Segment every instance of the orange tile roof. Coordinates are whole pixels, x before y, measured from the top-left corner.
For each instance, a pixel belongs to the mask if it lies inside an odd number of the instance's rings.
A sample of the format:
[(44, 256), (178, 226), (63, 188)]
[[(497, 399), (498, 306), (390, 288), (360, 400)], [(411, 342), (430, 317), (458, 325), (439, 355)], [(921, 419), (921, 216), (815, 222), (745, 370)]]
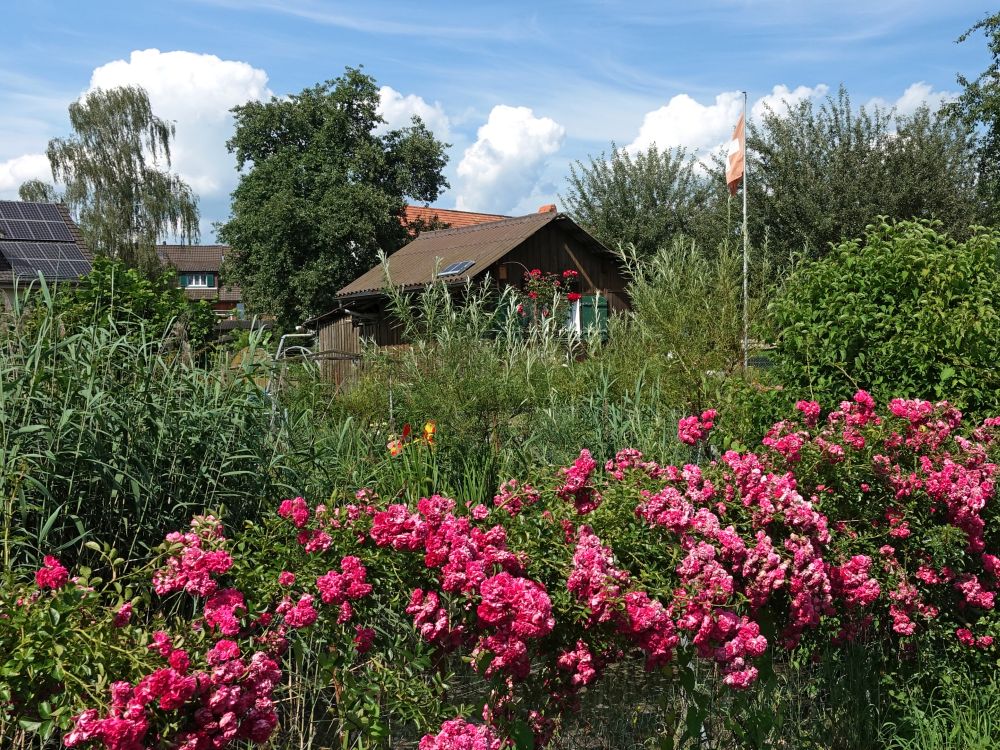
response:
[(421, 219), (429, 225), (435, 219), (441, 223), (447, 224), (449, 228), (458, 228), (502, 220), (510, 217), (502, 215), (444, 209), (428, 206), (420, 206), (406, 205), (404, 209), (404, 223), (409, 224)]

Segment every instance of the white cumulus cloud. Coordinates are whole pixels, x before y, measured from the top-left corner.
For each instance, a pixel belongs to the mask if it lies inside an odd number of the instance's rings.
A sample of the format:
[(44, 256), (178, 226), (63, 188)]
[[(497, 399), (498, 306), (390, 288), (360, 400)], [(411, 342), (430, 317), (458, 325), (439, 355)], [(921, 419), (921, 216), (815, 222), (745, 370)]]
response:
[(654, 143), (661, 149), (676, 147), (698, 150), (714, 147), (730, 135), (742, 108), (742, 95), (739, 91), (719, 93), (712, 104), (702, 104), (686, 94), (679, 94), (671, 98), (667, 104), (646, 114), (635, 139), (625, 147), (625, 151), (634, 152), (645, 150)]
[[(711, 104), (702, 104), (687, 94), (679, 94), (671, 98), (667, 104), (646, 114), (635, 139), (624, 148), (632, 153), (644, 150), (654, 143), (661, 149), (680, 147), (699, 152), (702, 156), (728, 141), (742, 111), (743, 93), (736, 91), (719, 93)], [(786, 105), (793, 106), (802, 100), (821, 98), (827, 94), (828, 88), (824, 83), (814, 87), (798, 86), (794, 90), (784, 85), (775, 85), (771, 92), (753, 101), (750, 107), (751, 120), (760, 120), (768, 107), (779, 113), (783, 112)]]
[(534, 192), (548, 158), (559, 150), (565, 137), (565, 127), (547, 117), (536, 117), (530, 108), (496, 104), (490, 113), (487, 122), (478, 129), (476, 141), (466, 149), (457, 169), (458, 185), (456, 208), (460, 210), (507, 212), (520, 203), (523, 197)]
[(244, 62), (221, 59), (214, 55), (183, 51), (133, 50), (128, 60), (116, 60), (96, 68), (92, 74), (89, 90), (127, 85), (140, 85), (148, 92), (153, 110), (157, 116), (175, 123), (176, 133), (171, 148), (172, 168), (183, 177), (199, 195), (211, 197), (227, 193), (236, 183), (235, 161), (224, 147), (233, 130), (231, 108), (249, 101), (267, 99), (272, 95), (267, 86), (267, 73)]
[(379, 91), (379, 100), (378, 113), (385, 119), (387, 128), (402, 128), (411, 125), (411, 120), (414, 115), (419, 116), (426, 126), (440, 139), (447, 140), (450, 136), (450, 122), (440, 103), (429, 104), (422, 97), (412, 94), (404, 95), (389, 86), (382, 86)]
[(937, 109), (943, 104), (956, 98), (956, 93), (945, 91), (935, 91), (930, 84), (920, 81), (910, 85), (896, 101), (888, 101), (880, 97), (874, 98), (869, 102), (869, 106), (876, 105), (887, 109), (893, 107), (898, 115), (906, 116), (911, 115), (921, 106), (926, 105), (933, 111)]
[(825, 84), (818, 84), (815, 88), (802, 85), (792, 89), (785, 85), (780, 84), (773, 87), (772, 92), (756, 100), (751, 107), (751, 119), (758, 122), (763, 118), (768, 109), (779, 115), (783, 115), (789, 108), (793, 108), (804, 100), (819, 100), (828, 95), (829, 87)]
[(4, 161), (0, 161), (0, 196), (7, 196), (14, 198), (20, 185), (29, 179), (39, 179), (51, 183), (52, 176), (48, 158), (43, 154), (26, 154)]

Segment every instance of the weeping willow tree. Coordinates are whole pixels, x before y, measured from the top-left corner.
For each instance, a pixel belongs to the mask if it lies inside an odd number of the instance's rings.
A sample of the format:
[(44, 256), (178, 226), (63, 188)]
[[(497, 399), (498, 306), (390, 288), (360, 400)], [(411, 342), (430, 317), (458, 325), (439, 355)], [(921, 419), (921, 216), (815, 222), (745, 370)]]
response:
[(170, 143), (175, 131), (174, 125), (153, 114), (147, 93), (141, 87), (127, 86), (108, 90), (96, 89), (69, 106), (69, 117), (74, 132), (70, 137), (51, 139), (46, 152), (55, 182), (65, 186), (60, 197), (51, 185), (35, 180), (20, 186), (21, 199), (50, 201), (57, 198), (66, 203), (78, 221), (86, 241), (95, 252), (147, 271), (159, 269), (154, 249), (158, 239), (176, 235), (186, 242), (196, 242), (199, 236), (197, 199), (191, 189), (178, 175), (171, 173)]

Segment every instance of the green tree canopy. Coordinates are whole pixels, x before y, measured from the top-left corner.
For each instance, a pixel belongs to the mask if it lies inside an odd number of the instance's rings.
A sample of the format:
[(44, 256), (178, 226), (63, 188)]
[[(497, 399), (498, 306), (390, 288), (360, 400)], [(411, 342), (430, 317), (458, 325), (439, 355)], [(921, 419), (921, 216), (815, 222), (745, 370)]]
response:
[(957, 101), (947, 104), (944, 110), (957, 121), (974, 130), (976, 139), (977, 164), (979, 176), (979, 190), (986, 218), (991, 222), (996, 222), (1000, 213), (1000, 12), (985, 17), (963, 34), (958, 41), (965, 42), (981, 30), (985, 34), (991, 58), (988, 67), (973, 80), (961, 74), (956, 77), (963, 90)]
[(433, 201), (447, 184), (441, 173), (446, 161), (444, 145), (416, 117), (410, 127), (382, 132), (375, 129), (385, 123), (377, 112), (379, 97), (375, 79), (350, 67), (343, 76), (289, 97), (235, 107), (236, 133), (228, 144), (244, 173), (233, 195), (232, 218), (222, 226), (218, 235), (235, 250), (227, 259), (229, 280), (240, 286), (248, 308), (274, 315), (286, 326), (333, 307), (335, 291), (378, 263), (378, 251), (392, 252), (406, 242), (407, 234), (400, 221), (406, 199)]
[(33, 179), (22, 183), (18, 190), (21, 201), (48, 203), (56, 203), (61, 202), (63, 198), (52, 184), (37, 179)]
[(810, 396), (830, 406), (852, 395), (858, 387), (870, 390), (879, 402), (895, 397), (914, 397), (932, 400), (947, 398), (977, 416), (995, 413), (1000, 405), (1000, 373), (995, 366), (1000, 356), (1000, 272), (997, 262), (1000, 251), (1000, 234), (984, 230), (975, 232), (964, 242), (954, 240), (930, 222), (883, 222), (868, 228), (863, 238), (840, 243), (824, 258), (806, 263), (788, 278), (783, 291), (769, 307), (777, 366), (774, 373), (790, 392)]
[(678, 235), (697, 235), (704, 204), (711, 191), (704, 176), (697, 172), (695, 158), (682, 148), (659, 150), (655, 144), (634, 154), (612, 144), (610, 156), (602, 152), (598, 157), (589, 157), (587, 163), (578, 160), (570, 166), (568, 191), (561, 199), (572, 216), (609, 247), (633, 245), (641, 257), (651, 257), (658, 249), (667, 248)]
[(879, 106), (854, 108), (844, 88), (819, 105), (809, 100), (766, 113), (759, 124), (750, 126), (748, 135), (750, 227), (755, 246), (769, 245), (779, 256), (797, 252), (813, 257), (824, 254), (832, 243), (862, 235), (874, 217), (884, 215), (891, 219), (936, 218), (952, 233), (960, 236), (977, 219), (976, 173), (970, 129), (955, 120), (920, 107), (913, 115), (901, 116)]
[(147, 93), (140, 87), (129, 86), (106, 90), (96, 89), (69, 106), (69, 116), (74, 135), (50, 140), (47, 153), (55, 181), (65, 186), (61, 198), (51, 186), (36, 180), (24, 184), (20, 191), (22, 199), (50, 201), (59, 197), (76, 216), (86, 241), (95, 252), (151, 273), (160, 271), (155, 249), (156, 242), (170, 234), (181, 236), (184, 241), (195, 242), (199, 236), (197, 199), (187, 184), (177, 175), (170, 173), (170, 141), (174, 134), (174, 126), (153, 113)]

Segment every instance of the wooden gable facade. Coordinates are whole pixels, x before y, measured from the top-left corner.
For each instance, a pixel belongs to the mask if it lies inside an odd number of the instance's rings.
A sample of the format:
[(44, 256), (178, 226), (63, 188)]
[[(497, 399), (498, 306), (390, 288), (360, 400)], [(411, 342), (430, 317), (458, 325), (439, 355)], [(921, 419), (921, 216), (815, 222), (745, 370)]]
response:
[[(435, 275), (452, 263), (473, 263), (465, 272), (442, 278), (454, 289), (464, 289), (468, 280), (488, 282), (499, 289), (505, 286), (523, 288), (525, 272), (535, 268), (547, 273), (561, 273), (569, 268), (579, 272), (574, 289), (582, 295), (581, 306), (598, 305), (603, 316), (628, 309), (626, 283), (615, 255), (567, 216), (556, 212), (553, 207), (540, 213), (470, 226), (424, 233), (388, 259), (390, 283), (407, 291), (418, 291), (433, 281)], [(400, 328), (387, 307), (385, 270), (379, 265), (338, 292), (339, 305), (327, 313), (307, 321), (306, 325), (317, 332), (316, 350), (326, 376), (337, 382), (348, 380), (362, 351), (364, 341), (372, 341), (379, 346), (391, 347), (403, 344)]]

